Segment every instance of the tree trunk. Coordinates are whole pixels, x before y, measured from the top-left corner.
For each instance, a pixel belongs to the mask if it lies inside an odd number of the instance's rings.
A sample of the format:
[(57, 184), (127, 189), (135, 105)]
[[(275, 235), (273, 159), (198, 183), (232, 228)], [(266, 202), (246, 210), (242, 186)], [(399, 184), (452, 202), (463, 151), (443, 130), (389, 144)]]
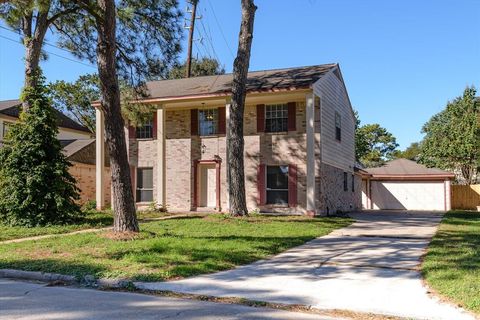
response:
[[(24, 87), (35, 87), (37, 77), (33, 76), (39, 72), (39, 64), (44, 38), (49, 24), (48, 19), (49, 5), (42, 9), (45, 11), (39, 12), (35, 20), (34, 31), (32, 31), (32, 15), (30, 12), (23, 17), (23, 32), (25, 49), (25, 72)], [(29, 105), (29, 101), (23, 101), (22, 106), (23, 110), (28, 110)]]
[(120, 98), (120, 92), (116, 70), (116, 19), (115, 4), (114, 0), (98, 0), (99, 7), (102, 12), (102, 19), (97, 19), (97, 29), (98, 33), (97, 48), (97, 59), (102, 97), (101, 106), (104, 113), (105, 125), (105, 133), (106, 143), (109, 153), (112, 184), (114, 215), (114, 232), (124, 232), (128, 231), (139, 232), (139, 226), (137, 220), (133, 195), (124, 130), (124, 121), (121, 115)]
[(243, 216), (248, 214), (246, 205), (244, 163), (244, 142), (243, 129), (244, 109), (246, 93), (246, 84), (250, 58), (251, 47), (253, 36), (254, 19), (256, 8), (253, 0), (241, 0), (242, 8), (242, 17), (237, 55), (234, 62), (233, 73), (232, 95), (228, 130), (228, 144), (227, 148), (228, 152), (229, 170), (229, 184), (230, 214), (236, 216)]

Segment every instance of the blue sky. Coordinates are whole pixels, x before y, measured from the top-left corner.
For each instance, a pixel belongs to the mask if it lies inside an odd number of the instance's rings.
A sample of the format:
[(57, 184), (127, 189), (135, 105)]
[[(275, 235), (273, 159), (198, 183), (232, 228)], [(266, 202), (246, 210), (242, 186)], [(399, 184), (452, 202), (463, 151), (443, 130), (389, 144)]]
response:
[[(460, 95), (467, 85), (480, 86), (480, 0), (295, 0), (257, 0), (257, 11), (250, 69), (255, 70), (338, 62), (342, 70), (353, 106), (359, 111), (362, 123), (379, 123), (395, 135), (402, 149), (421, 138), (420, 128), (433, 114), (441, 110), (448, 100)], [(194, 48), (194, 56), (217, 55), (227, 71), (231, 71), (238, 40), (240, 13), (239, 0), (200, 0), (199, 9), (203, 24), (198, 22), (196, 38), (204, 38), (203, 43), (198, 42)], [(23, 82), (23, 46), (0, 37), (0, 100), (17, 98)], [(70, 61), (51, 55), (48, 61), (41, 63), (49, 82), (59, 79), (72, 80), (85, 73), (95, 72), (95, 68)], [(47, 51), (72, 58), (68, 53), (46, 46)], [(0, 36), (17, 39), (16, 35), (0, 28)], [(187, 5), (181, 0), (181, 9)], [(51, 35), (48, 40), (54, 42)]]

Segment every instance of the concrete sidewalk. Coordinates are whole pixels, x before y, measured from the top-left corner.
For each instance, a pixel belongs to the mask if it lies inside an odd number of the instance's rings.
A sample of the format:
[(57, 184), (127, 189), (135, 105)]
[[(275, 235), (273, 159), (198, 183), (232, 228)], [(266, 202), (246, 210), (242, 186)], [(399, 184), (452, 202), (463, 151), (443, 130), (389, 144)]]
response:
[(436, 298), (429, 295), (427, 290), (423, 285), (419, 271), (420, 259), (436, 229), (441, 218), (440, 214), (416, 212), (369, 212), (352, 215), (357, 221), (349, 227), (337, 230), (328, 235), (287, 251), (268, 260), (264, 260), (228, 271), (171, 282), (145, 283), (135, 283), (138, 288), (157, 290), (167, 290), (184, 293), (201, 294), (222, 297), (240, 297), (271, 302), (308, 305), (323, 309), (339, 309), (420, 319), (454, 319), (459, 320), (474, 319), (471, 315), (456, 307), (441, 302)]
[(238, 305), (214, 303), (192, 300), (152, 296), (125, 292), (106, 292), (89, 289), (58, 287), (48, 287), (42, 284), (14, 281), (0, 278), (0, 320), (7, 320), (17, 319), (26, 320), (69, 320), (80, 319), (97, 320), (136, 319), (146, 320), (153, 319), (212, 320), (239, 320), (243, 319), (272, 320), (311, 320), (315, 319), (334, 320), (334, 318), (315, 315), (263, 308), (256, 308)]

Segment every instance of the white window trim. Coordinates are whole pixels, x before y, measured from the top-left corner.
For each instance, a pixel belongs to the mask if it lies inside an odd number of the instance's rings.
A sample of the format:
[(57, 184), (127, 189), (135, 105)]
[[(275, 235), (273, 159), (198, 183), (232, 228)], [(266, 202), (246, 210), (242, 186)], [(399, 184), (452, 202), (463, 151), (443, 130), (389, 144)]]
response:
[[(281, 134), (288, 133), (288, 108), (288, 103), (280, 102), (278, 103), (273, 103), (265, 104), (264, 113), (264, 121), (265, 133), (270, 134)], [(287, 127), (285, 131), (267, 131), (267, 111), (268, 107), (272, 107), (273, 106), (282, 106), (286, 107), (286, 111), (287, 115), (285, 119), (286, 119), (287, 121)], [(277, 119), (283, 119), (285, 118), (274, 118)]]

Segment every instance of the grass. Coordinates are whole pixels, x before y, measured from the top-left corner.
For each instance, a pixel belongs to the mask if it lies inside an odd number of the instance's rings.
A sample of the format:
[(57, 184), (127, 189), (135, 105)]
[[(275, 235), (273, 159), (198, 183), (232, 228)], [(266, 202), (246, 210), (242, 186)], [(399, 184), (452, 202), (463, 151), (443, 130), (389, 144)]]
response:
[[(56, 225), (40, 227), (34, 227), (30, 228), (26, 227), (16, 227), (1, 225), (0, 223), (0, 241), (10, 240), (30, 237), (43, 235), (58, 234), (66, 233), (76, 231), (93, 228), (99, 228), (111, 226), (113, 223), (113, 219), (112, 212), (108, 210), (101, 212), (93, 210), (87, 210), (85, 216), (79, 221), (73, 224), (61, 225)], [(146, 219), (153, 219), (173, 215), (175, 213), (167, 213), (148, 211), (138, 211), (137, 216), (140, 221)]]
[(41, 227), (16, 227), (1, 225), (0, 223), (0, 241), (4, 241), (9, 240), (30, 237), (51, 234), (59, 234), (92, 228), (98, 228), (112, 225), (113, 221), (111, 212), (98, 212), (90, 209), (81, 220), (74, 224), (64, 225), (56, 225)]
[(67, 274), (79, 277), (90, 275), (97, 277), (120, 278), (149, 281), (173, 279), (185, 277), (228, 269), (264, 258), (302, 244), (316, 237), (327, 234), (333, 230), (350, 224), (351, 220), (343, 218), (273, 217), (257, 216), (245, 218), (231, 218), (220, 215), (211, 215), (206, 217), (180, 218), (147, 223), (142, 225), (142, 231), (134, 240), (122, 241), (112, 239), (107, 232), (90, 234), (83, 234), (10, 244), (0, 246), (0, 268), (10, 268)]
[(458, 211), (450, 211), (444, 217), (437, 233), (430, 244), (422, 266), (422, 271), (425, 278), (430, 287), (440, 294), (452, 301), (480, 315), (480, 213), (476, 212)]

